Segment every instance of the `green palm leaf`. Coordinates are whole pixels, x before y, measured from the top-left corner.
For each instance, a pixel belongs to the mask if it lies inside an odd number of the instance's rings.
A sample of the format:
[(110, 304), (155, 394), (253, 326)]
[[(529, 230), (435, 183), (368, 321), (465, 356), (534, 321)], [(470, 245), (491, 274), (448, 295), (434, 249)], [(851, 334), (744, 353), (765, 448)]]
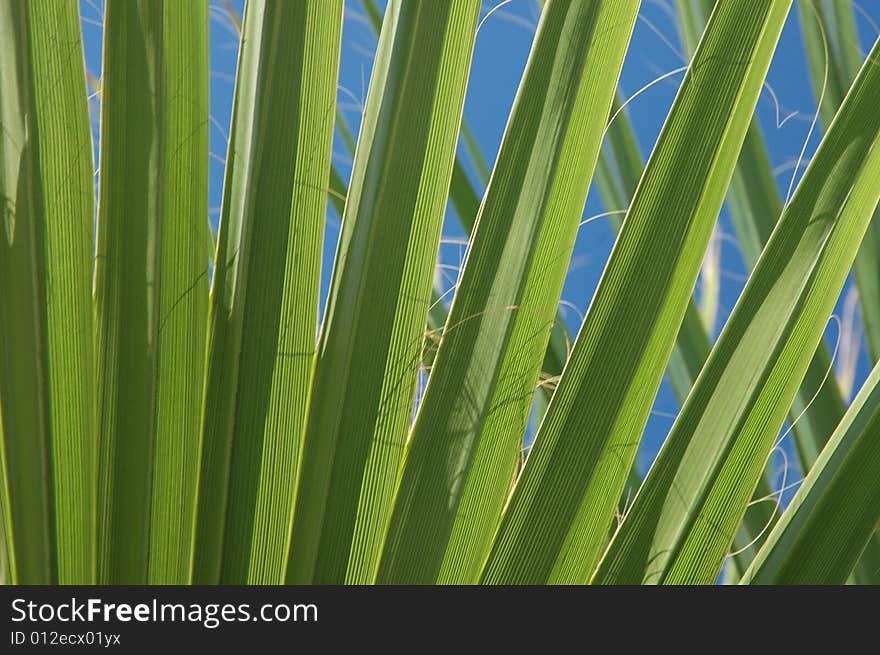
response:
[(91, 276), (93, 249), (93, 163), (78, 12), (75, 0), (0, 1), (0, 266), (0, 423), (2, 479), (0, 490), (9, 582), (24, 584), (87, 584), (95, 582), (95, 466), (93, 368)]
[[(806, 0), (798, 4), (810, 73), (817, 98), (822, 98), (819, 115), (825, 127), (829, 127), (851, 83), (861, 66), (862, 58), (852, 4), (846, 0)], [(863, 324), (872, 361), (880, 361), (880, 221), (874, 220), (870, 225), (861, 245), (854, 267), (855, 280), (858, 291)]]
[[(847, 410), (866, 342), (869, 359), (880, 357), (880, 38), (866, 60), (861, 42), (876, 8), (839, 0), (800, 0), (796, 5), (817, 109), (790, 178), (781, 187), (772, 163), (789, 117), (765, 79), (793, 0), (675, 0), (655, 25), (641, 0), (540, 0), (530, 6), (480, 0), (0, 0), (0, 583), (58, 584), (865, 583), (880, 579), (880, 366), (876, 366)], [(494, 41), (511, 62), (469, 81), (476, 37), (487, 52), (503, 21), (527, 28), (534, 38), (493, 167), (480, 151), (492, 139), (481, 98), (504, 90), (501, 77), (518, 66), (519, 44)], [(581, 225), (605, 218), (617, 237), (574, 344), (560, 308), (562, 290), (587, 280), (574, 272), (594, 259), (595, 247), (571, 260)], [(667, 376), (681, 409), (645, 480), (635, 460), (662, 379)], [(735, 289), (725, 289), (718, 215), (726, 199), (737, 243), (725, 247), (725, 263), (735, 249), (751, 275), (713, 347), (722, 299)], [(618, 77), (631, 80), (644, 41), (657, 39), (691, 65), (660, 76), (624, 102)], [(647, 163), (639, 97), (653, 85), (686, 71)], [(223, 78), (229, 43), (211, 42), (208, 24), (213, 20), (240, 41), (229, 131), (209, 111), (225, 111)], [(438, 261), (446, 219), (456, 219), (467, 236), (465, 257), (453, 289), (440, 276), (450, 266)], [(337, 81), (372, 67), (358, 135), (350, 128)], [(212, 226), (214, 127), (227, 140), (219, 228)], [(834, 365), (825, 338), (827, 319), (838, 303), (843, 307)], [(754, 115), (759, 95), (777, 104), (775, 131)], [(595, 184), (606, 212), (583, 219), (588, 190)], [(358, 33), (379, 38), (376, 53), (358, 51)], [(341, 234), (332, 263), (325, 256), (324, 234)], [(782, 452), (787, 474), (777, 490), (773, 454)], [(335, 140), (354, 161), (335, 166)], [(661, 30), (677, 26), (683, 55)], [(798, 461), (789, 468), (787, 440), (793, 439)], [(784, 512), (784, 491), (801, 484)], [(466, 95), (473, 126), (462, 118)]]
[(284, 578), (295, 485), (315, 349), (321, 250), (328, 185), (342, 14), (342, 1), (269, 2), (250, 0), (245, 13), (217, 255), (211, 297), (194, 579), (198, 583), (281, 583)]
[(478, 0), (457, 0), (446, 3), (392, 2), (386, 12), (355, 161), (316, 363), (294, 520), (287, 580), (292, 583), (367, 582), (373, 577), (394, 488), (394, 483), (411, 415), (444, 210), (447, 197), (479, 9)]
[(188, 583), (191, 565), (189, 543), (193, 528), (196, 485), (208, 265), (205, 257), (207, 197), (207, 10), (196, 3), (167, 4), (157, 0), (121, 1), (107, 2), (102, 100), (101, 176), (96, 263), (98, 412), (100, 449), (98, 559), (99, 580), (106, 583)]
[(877, 444), (880, 433), (880, 364), (874, 369), (834, 434), (741, 582), (756, 584), (841, 584), (845, 582), (872, 534), (880, 524), (880, 451)]
[(874, 146), (880, 126), (880, 116), (872, 109), (880, 99), (880, 70), (869, 58), (771, 237), (698, 382), (637, 497), (629, 515), (616, 534), (593, 581), (600, 582), (711, 582), (717, 575), (798, 386), (808, 366), (880, 194), (873, 181), (880, 170), (880, 151)]
[[(504, 515), (482, 577), (484, 583), (575, 582), (588, 579), (602, 549), (643, 428), (688, 303), (704, 253), (790, 2), (719, 3), (708, 25), (637, 190), (553, 400)], [(628, 329), (627, 338), (621, 338), (621, 329)]]
[[(741, 256), (748, 269), (753, 269), (781, 213), (782, 201), (769, 159), (762, 129), (756, 116), (751, 121), (728, 191), (727, 201)], [(800, 418), (794, 423), (793, 433), (799, 464), (807, 471), (846, 410), (835, 376), (830, 375), (831, 357), (823, 341), (819, 346), (791, 408), (790, 419)], [(750, 562), (775, 515), (775, 506), (766, 499), (773, 496), (768, 482), (762, 479), (756, 490), (756, 499), (764, 499), (750, 506), (745, 516), (741, 533), (736, 542), (738, 552), (735, 563), (743, 570)], [(714, 5), (714, 0), (676, 0), (682, 34), (690, 52), (698, 40), (706, 20)], [(701, 369), (706, 357), (700, 363)]]
[[(409, 445), (378, 578), (379, 582), (474, 581), (512, 479), (531, 403), (595, 162), (626, 46), (635, 18), (638, 2), (571, 3), (551, 1), (546, 4), (481, 211), (464, 270)], [(601, 58), (608, 68), (594, 65)]]
[[(449, 200), (466, 234), (472, 235), (481, 200), (466, 171), (461, 154), (456, 154), (449, 191)], [(543, 372), (549, 377), (560, 375), (567, 355), (568, 330), (563, 317), (558, 314), (544, 360)], [(427, 323), (429, 333), (423, 353), (423, 364), (430, 369), (437, 349), (433, 337), (441, 332), (448, 316), (447, 303), (442, 295), (443, 290), (435, 288)], [(467, 153), (474, 165), (480, 183), (484, 186), (488, 183), (489, 173), (487, 165), (467, 121), (463, 119), (460, 137)], [(378, 35), (381, 27), (381, 14), (374, 0), (362, 0), (373, 31)], [(354, 155), (355, 145), (343, 116), (337, 114), (337, 125), (343, 137), (343, 141), (350, 154)], [(538, 398), (546, 404), (550, 394), (544, 386)]]

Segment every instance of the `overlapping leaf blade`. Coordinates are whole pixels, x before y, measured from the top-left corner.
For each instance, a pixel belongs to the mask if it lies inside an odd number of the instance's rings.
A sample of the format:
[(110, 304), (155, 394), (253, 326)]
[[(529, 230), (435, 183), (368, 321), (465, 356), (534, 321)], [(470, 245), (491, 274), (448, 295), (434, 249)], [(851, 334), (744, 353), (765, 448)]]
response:
[[(810, 73), (817, 99), (821, 97), (820, 117), (825, 129), (829, 127), (850, 85), (862, 64), (862, 54), (857, 33), (853, 5), (847, 0), (804, 0), (798, 4)], [(854, 264), (855, 281), (858, 290), (862, 320), (872, 362), (880, 360), (880, 220), (873, 220), (867, 231)]]
[[(751, 122), (728, 190), (727, 201), (741, 256), (748, 269), (752, 270), (781, 213), (782, 201), (769, 159), (762, 129), (758, 119), (754, 117)], [(820, 343), (791, 409), (791, 418), (795, 420), (793, 434), (800, 466), (807, 471), (843, 415), (845, 407), (835, 376), (831, 375), (831, 358), (825, 343)], [(749, 507), (736, 544), (738, 553), (734, 562), (742, 571), (754, 555), (774, 518), (775, 509), (769, 484), (762, 480), (756, 490), (756, 499), (763, 499)], [(677, 0), (676, 5), (683, 37), (689, 51), (696, 42), (714, 5), (714, 0)], [(765, 93), (771, 87), (765, 84)]]
[(244, 20), (218, 247), (211, 297), (194, 580), (200, 583), (281, 583), (284, 579), (297, 468), (315, 349), (322, 239), (330, 175), (330, 157), (342, 20), (342, 1), (269, 2), (249, 0)]
[(91, 584), (95, 574), (95, 465), (92, 318), (91, 296), (94, 216), (93, 167), (78, 9), (75, 0), (0, 1), (0, 266), (0, 421), (2, 476), (0, 491), (9, 582), (28, 584)]
[[(623, 101), (617, 94), (610, 114), (615, 118), (607, 130), (606, 148), (600, 158), (595, 177), (600, 196), (608, 211), (624, 211), (628, 208), (644, 169), (644, 165), (632, 124), (625, 108), (621, 111)], [(702, 322), (696, 302), (692, 300), (688, 305), (667, 369), (671, 386), (680, 404), (684, 402), (708, 354), (711, 344), (709, 336)], [(615, 233), (619, 232), (623, 219), (622, 214), (610, 214), (608, 219)]]
[[(752, 270), (781, 213), (782, 200), (770, 163), (762, 129), (755, 117), (751, 123), (728, 192), (728, 200), (731, 218), (742, 257), (747, 267)], [(832, 362), (827, 347), (821, 343), (791, 409), (792, 418), (800, 416), (793, 430), (801, 466), (808, 469), (843, 415), (844, 402), (834, 376), (828, 376)], [(685, 32), (694, 38), (693, 31), (701, 29), (704, 21), (695, 10), (693, 0), (677, 0), (677, 6)], [(714, 0), (702, 0), (702, 10), (707, 16), (714, 4)], [(687, 14), (697, 23), (685, 20)]]
[(96, 261), (97, 373), (99, 437), (98, 553), (99, 581), (106, 583), (184, 583), (189, 581), (198, 456), (208, 270), (205, 256), (207, 201), (207, 8), (197, 3), (165, 3), (160, 0), (116, 1), (107, 2), (103, 70), (99, 207)]
[[(462, 154), (456, 153), (449, 192), (449, 199), (462, 227), (468, 235), (472, 235), (481, 200), (467, 173)], [(431, 337), (427, 339), (422, 361), (426, 367), (431, 367), (437, 348), (436, 340), (448, 316), (448, 300), (442, 296), (443, 290), (436, 288), (432, 298), (427, 327)], [(558, 314), (545, 357), (543, 372), (549, 377), (556, 376), (561, 373), (567, 354), (568, 331), (563, 317)], [(485, 186), (489, 178), (489, 170), (475, 137), (466, 120), (462, 121), (460, 139), (475, 168), (480, 184)], [(370, 22), (377, 36), (381, 27), (381, 14), (374, 0), (362, 0)], [(337, 123), (344, 137), (348, 129), (344, 120), (337, 116)], [(549, 399), (549, 391), (542, 386), (540, 398), (545, 404)], [(350, 153), (354, 155), (354, 144), (343, 138)]]
[[(644, 164), (632, 124), (618, 92), (612, 107), (613, 122), (608, 126), (605, 146), (598, 162), (594, 179), (601, 198), (608, 211), (626, 211), (635, 192), (644, 169)], [(680, 405), (684, 403), (709, 353), (711, 342), (695, 300), (693, 298), (688, 304), (667, 368), (667, 375), (674, 394)], [(641, 483), (642, 475), (638, 469), (638, 462), (634, 461), (623, 495), (622, 507), (627, 504)], [(624, 217), (619, 213), (611, 213), (607, 218), (615, 233), (619, 232)]]
[(874, 182), (880, 170), (880, 150), (876, 148), (880, 119), (875, 109), (880, 97), (880, 68), (869, 58), (771, 237), (698, 382), (631, 509), (612, 542), (593, 581), (600, 582), (712, 582), (720, 568), (735, 531), (776, 440), (779, 429), (822, 333), (880, 194)]
[(627, 0), (590, 3), (551, 2), (546, 4), (483, 205), (427, 389), (414, 425), (378, 578), (380, 583), (475, 581), (513, 476), (531, 403), (604, 128), (639, 3)]
[(869, 539), (880, 523), (880, 450), (877, 446), (880, 435), (880, 364), (869, 377), (839, 426), (741, 581), (754, 584), (844, 584)]
[(715, 221), (790, 2), (789, 0), (718, 4), (642, 178), (555, 395), (509, 503), (482, 576), (483, 583), (576, 582), (588, 579), (605, 543), (616, 506), (689, 299)]
[(479, 11), (479, 0), (457, 0), (446, 3), (391, 2), (386, 11), (352, 174), (315, 371), (294, 520), (287, 581), (291, 582), (369, 582), (373, 577), (411, 413), (431, 295), (431, 287)]

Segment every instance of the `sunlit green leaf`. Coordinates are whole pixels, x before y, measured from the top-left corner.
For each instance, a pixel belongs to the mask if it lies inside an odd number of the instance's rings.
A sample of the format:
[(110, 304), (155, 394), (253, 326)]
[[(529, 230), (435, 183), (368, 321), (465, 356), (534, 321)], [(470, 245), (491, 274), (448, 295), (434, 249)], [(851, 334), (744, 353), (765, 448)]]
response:
[(200, 583), (282, 583), (285, 574), (293, 500), (315, 348), (322, 241), (330, 175), (330, 158), (342, 18), (342, 1), (269, 2), (249, 0), (245, 14), (226, 171), (217, 260), (211, 295), (194, 581)]
[(880, 173), (880, 149), (875, 147), (880, 127), (880, 114), (872, 110), (880, 100), (880, 69), (869, 59), (780, 219), (695, 388), (678, 419), (625, 520), (613, 540), (593, 581), (604, 583), (619, 582), (710, 583), (717, 575), (758, 479), (779, 437), (778, 431), (822, 334), (880, 194), (875, 181)]
[(745, 584), (841, 584), (845, 582), (869, 539), (880, 523), (880, 449), (877, 445), (880, 434), (880, 364), (871, 374), (841, 423), (742, 580)]
[(509, 502), (482, 577), (484, 583), (582, 582), (588, 579), (604, 547), (611, 521), (685, 310), (778, 37), (791, 1), (766, 0), (748, 3), (720, 3), (716, 8), (648, 163), (535, 444)]
[(479, 0), (456, 0), (442, 3), (390, 2), (384, 19), (353, 170), (316, 363), (294, 520), (287, 580), (292, 583), (367, 582), (373, 578), (411, 414), (443, 218), (452, 170), (479, 9)]
[(93, 164), (79, 19), (76, 0), (1, 0), (0, 5), (0, 264), (0, 420), (2, 479), (0, 490), (9, 582), (27, 584), (90, 584), (95, 580), (95, 467), (92, 311), (91, 295), (94, 222)]

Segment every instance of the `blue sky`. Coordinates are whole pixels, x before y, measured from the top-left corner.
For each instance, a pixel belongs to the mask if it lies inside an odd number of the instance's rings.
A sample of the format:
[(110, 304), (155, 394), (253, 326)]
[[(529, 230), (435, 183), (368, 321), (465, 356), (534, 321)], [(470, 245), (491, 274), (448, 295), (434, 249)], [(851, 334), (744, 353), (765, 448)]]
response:
[[(469, 123), (490, 166), (496, 154), (538, 21), (539, 9), (536, 0), (511, 0), (487, 19), (478, 32), (465, 108), (465, 120)], [(767, 79), (778, 99), (780, 116), (794, 115), (778, 127), (777, 107), (766, 90), (759, 100), (757, 114), (763, 126), (773, 165), (782, 168), (778, 179), (784, 195), (792, 175), (790, 168), (803, 146), (816, 106), (806, 66), (797, 11), (793, 9), (783, 33)], [(238, 38), (221, 0), (211, 0), (211, 150), (209, 207), (214, 225), (219, 215), (226, 141), (231, 108)], [(658, 76), (684, 65), (671, 0), (644, 0), (619, 83), (626, 98)], [(359, 0), (346, 0), (338, 102), (351, 127), (356, 131), (367, 88), (376, 40)], [(577, 330), (614, 242), (613, 231), (605, 221), (597, 220), (581, 227), (563, 294), (563, 309), (572, 332)], [(678, 74), (654, 86), (632, 102), (628, 108), (645, 158), (649, 154), (682, 77)], [(639, 462), (644, 471), (668, 431), (678, 407), (668, 384), (664, 381), (647, 427)], [(746, 272), (733, 240), (722, 237), (722, 288), (719, 327), (733, 306), (741, 290)], [(87, 68), (100, 78), (103, 0), (81, 0)], [(880, 23), (880, 1), (865, 0), (857, 12), (863, 51), (878, 35), (873, 23)], [(339, 230), (339, 218), (328, 208), (322, 292), (323, 304)], [(440, 261), (451, 285), (463, 249), (452, 242), (441, 247)], [(351, 162), (338, 136), (334, 148), (334, 161), (342, 173), (349, 173)], [(584, 212), (584, 218), (618, 207), (604, 207), (597, 194), (591, 189)], [(452, 239), (463, 236), (453, 213), (449, 210), (443, 235)], [(858, 366), (856, 390), (870, 369), (863, 353)], [(734, 234), (725, 208), (719, 218), (722, 234)], [(822, 134), (818, 127), (807, 146), (806, 157), (810, 156)], [(832, 321), (826, 335), (832, 350), (837, 339), (837, 327)], [(93, 123), (97, 143), (98, 97), (92, 99)], [(482, 16), (501, 1), (484, 2)], [(245, 0), (231, 0), (240, 15)], [(472, 180), (481, 188), (471, 166)], [(836, 313), (843, 315), (842, 302)]]

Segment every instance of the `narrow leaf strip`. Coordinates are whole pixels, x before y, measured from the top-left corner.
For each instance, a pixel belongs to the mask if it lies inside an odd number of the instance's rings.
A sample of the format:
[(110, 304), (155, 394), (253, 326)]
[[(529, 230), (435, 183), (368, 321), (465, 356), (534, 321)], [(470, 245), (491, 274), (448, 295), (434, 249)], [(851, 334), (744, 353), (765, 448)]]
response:
[(287, 581), (293, 583), (360, 583), (372, 581), (402, 452), (411, 416), (433, 277), (480, 4), (478, 0), (454, 0), (450, 2), (391, 2), (386, 12), (358, 144), (318, 353), (295, 510)]
[[(782, 211), (782, 200), (771, 169), (764, 140), (757, 120), (753, 119), (729, 191), (728, 200), (743, 259), (749, 269), (753, 268)], [(845, 404), (835, 377), (827, 374), (831, 368), (831, 356), (824, 342), (820, 343), (790, 410), (790, 419), (799, 417), (792, 430), (799, 462), (804, 470), (808, 470), (845, 412)]]
[[(813, 88), (817, 98), (821, 97), (820, 118), (827, 130), (841, 102), (862, 63), (862, 55), (855, 23), (854, 6), (847, 0), (803, 0), (798, 6)], [(869, 353), (874, 362), (880, 360), (880, 216), (869, 225), (855, 261), (854, 274)]]
[(584, 3), (551, 0), (546, 4), (478, 220), (466, 263), (411, 438), (378, 578), (380, 583), (475, 582), (513, 477), (528, 415), (601, 140), (639, 2), (628, 0), (606, 0)]
[(0, 318), (0, 423), (2, 478), (0, 489), (10, 584), (92, 584), (95, 580), (95, 473), (92, 304), (91, 297), (94, 221), (94, 173), (79, 19), (76, 0), (1, 0), (0, 5)]
[[(328, 192), (329, 200), (337, 214), (342, 217), (347, 189), (345, 179), (331, 159), (330, 184)], [(340, 109), (337, 106), (335, 127), (339, 130), (342, 140), (350, 155), (354, 155), (355, 145), (355, 139), (348, 126)], [(232, 24), (240, 40), (242, 31), (242, 22), (240, 16), (230, 0), (223, 0), (225, 13), (230, 17)], [(216, 239), (212, 251), (216, 250)], [(381, 16), (378, 21), (381, 25)]]
[(207, 9), (198, 3), (167, 3), (160, 0), (111, 0), (106, 7), (101, 130), (101, 164), (96, 272), (100, 463), (99, 478), (99, 580), (103, 583), (144, 583), (183, 584), (189, 582), (198, 457), (201, 392), (203, 377), (208, 265), (205, 255), (207, 203)]
[(710, 583), (717, 575), (758, 479), (778, 438), (778, 432), (823, 331), (880, 194), (875, 182), (880, 172), (880, 148), (876, 148), (880, 116), (875, 110), (880, 98), (880, 68), (876, 63), (880, 43), (861, 72), (772, 235), (699, 380), (627, 516), (611, 544), (593, 581), (602, 583), (629, 582)]
[(880, 435), (880, 364), (873, 371), (819, 458), (741, 581), (753, 584), (844, 584), (872, 534), (880, 524), (880, 450), (877, 446)]
[[(449, 194), (449, 200), (463, 228), (468, 235), (472, 235), (481, 199), (477, 193), (466, 171), (462, 155), (457, 152), (453, 168)], [(547, 377), (559, 376), (567, 355), (566, 345), (569, 340), (567, 327), (563, 317), (557, 314), (551, 339), (546, 352), (543, 371)], [(442, 295), (443, 290), (435, 288), (427, 325), (429, 334), (423, 353), (423, 364), (428, 368), (432, 367), (437, 348), (434, 337), (440, 333), (448, 315), (447, 304)], [(488, 167), (467, 121), (463, 118), (460, 137), (462, 143), (476, 170), (480, 183), (484, 186), (488, 182), (489, 174)], [(381, 15), (374, 0), (364, 0), (363, 4), (372, 26), (377, 36), (381, 27)], [(350, 132), (342, 117), (337, 115), (337, 125), (344, 137)], [(549, 391), (542, 386), (541, 395), (544, 401), (549, 401)], [(343, 138), (351, 154), (354, 155), (354, 144)]]
[(718, 3), (646, 168), (555, 395), (509, 503), (482, 576), (483, 583), (573, 583), (587, 580), (600, 556), (646, 420), (690, 298), (702, 259), (788, 8), (791, 0), (767, 0), (745, 3)]
[(322, 240), (330, 178), (330, 158), (342, 22), (342, 1), (317, 0), (285, 2), (248, 1), (244, 18), (216, 264), (211, 292), (194, 578), (198, 583), (245, 583), (280, 584), (284, 579), (297, 468), (315, 348)]
[[(759, 120), (753, 116), (727, 194), (728, 206), (741, 256), (747, 268), (752, 270), (782, 211), (782, 199), (773, 173)], [(829, 375), (831, 360), (827, 346), (821, 342), (790, 410), (790, 419), (798, 418), (792, 429), (799, 465), (807, 471), (842, 417), (846, 408), (834, 375)], [(736, 563), (743, 570), (750, 562), (773, 520), (776, 512), (769, 484), (762, 480), (756, 490), (756, 499), (764, 499), (749, 506), (736, 543)], [(676, 0), (679, 22), (686, 44), (696, 43), (714, 4), (714, 0)], [(768, 94), (773, 91), (766, 83), (762, 93)]]
[[(606, 150), (601, 154), (595, 177), (598, 189), (604, 204), (609, 211), (628, 208), (644, 170), (644, 164), (628, 113), (625, 108), (621, 111), (622, 101), (618, 92), (615, 98), (611, 115), (615, 117), (607, 131)], [(684, 403), (708, 355), (712, 343), (702, 322), (696, 302), (692, 299), (689, 303), (667, 368), (669, 379), (674, 393), (680, 404)], [(619, 233), (623, 220), (622, 214), (611, 214), (609, 220), (614, 232)]]

